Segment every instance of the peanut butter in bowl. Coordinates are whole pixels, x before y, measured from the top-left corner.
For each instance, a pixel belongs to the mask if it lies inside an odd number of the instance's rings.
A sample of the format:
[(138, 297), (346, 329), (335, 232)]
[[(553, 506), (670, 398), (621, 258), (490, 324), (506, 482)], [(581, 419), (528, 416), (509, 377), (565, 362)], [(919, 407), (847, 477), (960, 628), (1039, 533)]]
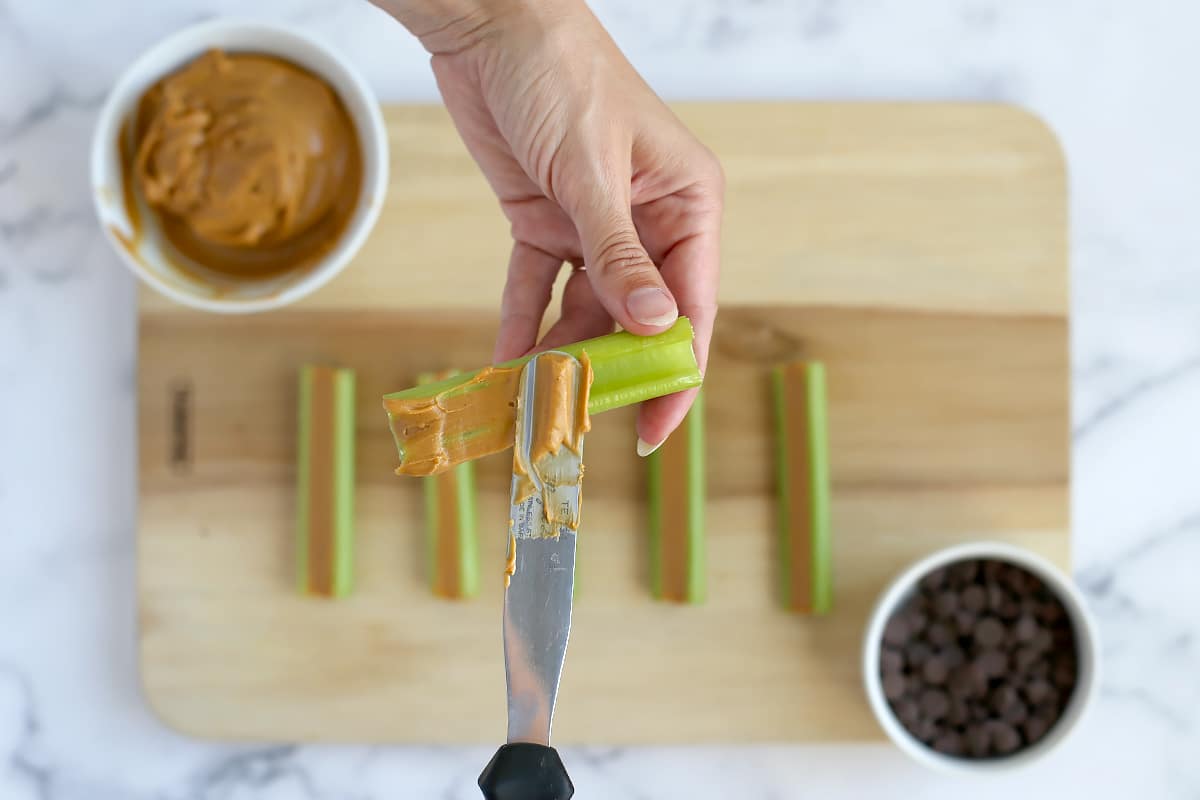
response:
[(229, 53), (213, 49), (157, 82), (141, 97), (124, 142), (122, 162), (125, 185), (140, 193), (182, 267), (243, 280), (271, 277), (310, 266), (328, 252), (344, 232), (357, 204), (362, 180), (362, 156), (354, 124), (334, 90), (316, 75), (279, 57), (253, 53)]
[[(122, 261), (148, 286), (172, 301), (201, 310), (223, 313), (246, 313), (280, 308), (312, 294), (346, 268), (365, 242), (379, 216), (388, 186), (388, 137), (380, 107), (368, 83), (348, 59), (316, 39), (287, 26), (219, 18), (190, 26), (158, 42), (125, 69), (101, 108), (92, 138), (91, 177), (93, 200), (102, 230)], [(158, 299), (145, 297), (142, 307), (157, 308)]]

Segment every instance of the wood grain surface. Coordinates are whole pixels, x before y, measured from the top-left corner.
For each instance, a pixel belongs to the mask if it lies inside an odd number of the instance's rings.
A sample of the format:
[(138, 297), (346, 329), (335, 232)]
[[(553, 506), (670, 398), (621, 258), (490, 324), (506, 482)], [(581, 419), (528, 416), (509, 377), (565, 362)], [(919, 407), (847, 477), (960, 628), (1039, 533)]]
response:
[[(556, 743), (675, 743), (869, 739), (879, 736), (860, 687), (859, 644), (869, 605), (902, 566), (942, 545), (982, 538), (1016, 542), (1065, 565), (1069, 546), (1067, 242), (1064, 164), (1055, 139), (1040, 122), (1012, 108), (985, 105), (763, 104), (684, 104), (678, 112), (722, 158), (729, 184), (721, 310), (708, 379), (708, 602), (694, 607), (655, 603), (648, 594), (644, 476), (629, 408), (597, 416), (590, 436), (575, 621), (555, 726)], [(420, 371), (483, 365), (489, 357), (508, 246), (506, 224), (440, 107), (387, 108), (392, 150), (392, 187), (377, 228), (355, 263), (329, 286), (291, 310), (249, 317), (220, 317), (180, 309), (144, 291), (141, 297), (139, 392), (139, 604), (142, 677), (148, 701), (169, 725), (208, 738), (498, 744), (504, 732), (504, 680), (500, 630), (509, 454), (479, 462), (482, 579), (479, 599), (461, 604), (432, 597), (423, 578), (421, 482), (391, 475), (396, 458), (378, 397), (414, 383)], [(825, 618), (796, 617), (777, 607), (768, 366), (795, 357), (821, 359), (828, 367), (836, 610)], [(358, 372), (357, 591), (339, 603), (300, 597), (292, 582), (297, 369), (307, 361), (341, 362)]]

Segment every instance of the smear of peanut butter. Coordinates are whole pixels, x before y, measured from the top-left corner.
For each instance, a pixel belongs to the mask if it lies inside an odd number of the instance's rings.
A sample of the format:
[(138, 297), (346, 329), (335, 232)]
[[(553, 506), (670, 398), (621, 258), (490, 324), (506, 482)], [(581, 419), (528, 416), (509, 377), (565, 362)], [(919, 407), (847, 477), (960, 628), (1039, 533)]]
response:
[(356, 208), (362, 177), (361, 148), (352, 120), (331, 86), (300, 66), (272, 56), (211, 50), (155, 84), (142, 96), (122, 150), (125, 187), (135, 186), (157, 217), (166, 239), (187, 263), (180, 264), (239, 278), (260, 278), (304, 267), (323, 257), (337, 242)]
[[(581, 486), (583, 475), (582, 464), (576, 469), (563, 470), (555, 457), (564, 447), (576, 454), (581, 454), (583, 436), (591, 428), (587, 408), (593, 375), (591, 363), (585, 352), (577, 359), (565, 354), (552, 352), (541, 356), (537, 363), (534, 392), (533, 427), (530, 433), (530, 450), (528, 464), (518, 452), (513, 461), (513, 475), (519, 482), (513, 498), (513, 502), (522, 502), (541, 489), (544, 520), (554, 536), (561, 527), (578, 530), (581, 503), (560, 503), (555, 498), (557, 489), (569, 485)], [(519, 439), (521, 422), (517, 422), (517, 434)], [(523, 417), (518, 410), (517, 420)]]
[[(513, 445), (515, 433), (514, 411), (523, 365), (508, 367), (486, 367), (464, 382), (425, 396), (385, 397), (384, 402), (393, 434), (401, 449), (401, 464), (396, 470), (396, 474), (422, 476), (441, 473), (459, 463), (503, 451)], [(582, 434), (591, 428), (585, 402), (572, 420), (568, 405), (556, 410), (549, 404), (556, 391), (560, 393), (573, 368), (571, 356), (555, 354), (553, 361), (544, 356), (538, 377), (537, 399), (539, 419), (546, 418), (546, 422), (538, 428), (539, 438), (534, 443), (534, 462), (563, 444), (577, 452)], [(579, 359), (583, 372), (580, 377), (589, 389), (593, 378), (591, 362), (584, 352)]]
[[(658, 453), (661, 487), (659, 524), (660, 524), (659, 556), (662, 599), (677, 602), (687, 602), (689, 598), (688, 590), (689, 566), (691, 562), (689, 482), (689, 466), (692, 455), (691, 438), (684, 429), (664, 441)], [(696, 424), (691, 420), (685, 420), (683, 425)]]
[(516, 574), (516, 550), (517, 544), (515, 535), (512, 531), (512, 522), (510, 519), (510, 537), (508, 546), (504, 576), (504, 584), (506, 589), (510, 586), (512, 577)]
[(812, 612), (812, 498), (809, 419), (808, 398), (808, 373), (806, 364), (798, 362), (784, 367), (784, 389), (786, 400), (786, 445), (790, 468), (790, 485), (781, 489), (790, 493), (790, 514), (785, 521), (787, 528), (786, 535), (790, 538), (791, 563), (785, 565), (790, 586), (791, 610), (803, 613)]
[(459, 463), (501, 451), (514, 445), (514, 409), (519, 385), (521, 367), (486, 367), (466, 382), (427, 396), (406, 398), (385, 397), (384, 403), (396, 441), (402, 443), (401, 464), (395, 473), (407, 475), (430, 475), (442, 472)]
[[(530, 453), (530, 462), (536, 465), (548, 455), (556, 454), (563, 445), (575, 453), (579, 454), (583, 436), (590, 428), (587, 404), (590, 387), (593, 378), (590, 361), (584, 352), (578, 360), (578, 368), (574, 357), (553, 352), (539, 358), (536, 376), (534, 417), (536, 421)], [(573, 396), (576, 373), (579, 384), (579, 399)]]
[(434, 575), (433, 593), (438, 597), (455, 598), (463, 596), (462, 578), (460, 568), (463, 558), (461, 547), (460, 528), (462, 524), (459, 511), (460, 474), (454, 470), (433, 479), (436, 483), (437, 521), (435, 549), (436, 559), (436, 569)]

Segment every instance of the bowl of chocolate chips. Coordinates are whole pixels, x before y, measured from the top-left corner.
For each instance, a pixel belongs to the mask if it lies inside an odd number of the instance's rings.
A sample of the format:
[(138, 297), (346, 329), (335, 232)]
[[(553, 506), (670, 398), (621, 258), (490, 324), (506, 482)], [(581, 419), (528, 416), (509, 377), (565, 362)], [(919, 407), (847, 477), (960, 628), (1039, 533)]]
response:
[(950, 771), (984, 772), (1022, 766), (1047, 754), (1075, 728), (1097, 685), (1097, 643), (1094, 623), (1077, 589), (1057, 567), (1030, 551), (1000, 543), (976, 543), (946, 548), (919, 561), (901, 573), (883, 593), (868, 622), (863, 651), (864, 680), (870, 705), (885, 732), (899, 747), (922, 764)]

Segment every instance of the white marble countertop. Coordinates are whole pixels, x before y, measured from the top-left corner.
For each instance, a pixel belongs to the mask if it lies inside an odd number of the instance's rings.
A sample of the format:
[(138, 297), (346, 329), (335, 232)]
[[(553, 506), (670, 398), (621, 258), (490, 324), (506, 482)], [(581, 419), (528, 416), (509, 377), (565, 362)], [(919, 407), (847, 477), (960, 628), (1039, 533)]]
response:
[[(565, 753), (581, 798), (797, 798), (1054, 796), (1070, 788), (1093, 797), (1200, 798), (1200, 401), (1200, 112), (1194, 99), (1200, 7), (1175, 0), (1141, 2), (954, 0), (599, 0), (593, 5), (649, 82), (668, 98), (726, 97), (987, 99), (1017, 102), (1042, 114), (1064, 139), (1072, 185), (1075, 572), (1100, 622), (1105, 670), (1098, 702), (1078, 734), (1050, 759), (1026, 771), (981, 781), (930, 775), (887, 746), (593, 749)], [(70, 2), (66, 0), (0, 0), (0, 799), (9, 800), (475, 798), (474, 780), (490, 752), (476, 748), (248, 747), (196, 742), (170, 731), (152, 717), (139, 696), (134, 647), (134, 283), (102, 239), (91, 210), (86, 169), (90, 129), (102, 98), (123, 65), (164, 35), (200, 18), (243, 13), (247, 3), (222, 0)], [(263, 0), (253, 12), (319, 33), (355, 58), (385, 100), (429, 100), (437, 97), (423, 53), (403, 31), (360, 0)]]

